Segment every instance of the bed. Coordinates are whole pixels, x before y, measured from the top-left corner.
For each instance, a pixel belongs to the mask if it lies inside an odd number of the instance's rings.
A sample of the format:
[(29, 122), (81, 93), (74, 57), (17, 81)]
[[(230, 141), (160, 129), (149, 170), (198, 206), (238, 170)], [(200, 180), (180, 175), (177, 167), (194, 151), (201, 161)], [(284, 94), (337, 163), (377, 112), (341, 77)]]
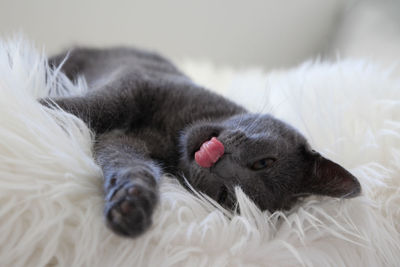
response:
[(298, 128), (318, 151), (349, 169), (361, 181), (363, 192), (360, 197), (347, 200), (324, 197), (309, 197), (288, 211), (274, 213), (262, 212), (237, 188), (237, 193), (241, 214), (235, 214), (216, 208), (201, 193), (190, 193), (171, 177), (164, 177), (161, 187), (161, 201), (155, 213), (151, 229), (139, 238), (133, 239), (118, 237), (106, 228), (102, 215), (103, 203), (101, 171), (92, 158), (93, 135), (79, 119), (62, 111), (45, 109), (36, 101), (39, 97), (78, 94), (86, 90), (85, 80), (70, 81), (58, 70), (47, 67), (46, 56), (22, 37), (0, 41), (0, 266), (400, 266), (400, 81), (393, 68), (382, 67), (360, 59), (349, 59), (332, 62), (310, 61), (288, 70), (278, 70), (267, 73), (258, 68), (237, 70), (204, 62), (184, 61), (177, 63), (193, 80), (238, 102), (254, 112), (268, 112)]

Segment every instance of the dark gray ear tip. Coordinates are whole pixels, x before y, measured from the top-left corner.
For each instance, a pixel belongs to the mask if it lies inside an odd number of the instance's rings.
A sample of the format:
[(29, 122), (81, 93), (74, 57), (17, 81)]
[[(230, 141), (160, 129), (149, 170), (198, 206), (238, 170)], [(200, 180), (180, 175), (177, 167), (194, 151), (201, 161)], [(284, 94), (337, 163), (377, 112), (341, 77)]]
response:
[(342, 196), (344, 198), (352, 198), (360, 196), (362, 193), (362, 189), (361, 185), (357, 179), (357, 178), (354, 177), (353, 183), (354, 181), (354, 186), (353, 186), (351, 191), (348, 193)]
[(325, 195), (333, 197), (344, 198), (353, 198), (359, 196), (361, 193), (361, 186), (357, 178), (348, 171), (338, 164), (315, 153), (313, 166), (312, 173), (312, 180), (310, 181), (308, 186), (312, 186), (312, 192), (316, 194)]

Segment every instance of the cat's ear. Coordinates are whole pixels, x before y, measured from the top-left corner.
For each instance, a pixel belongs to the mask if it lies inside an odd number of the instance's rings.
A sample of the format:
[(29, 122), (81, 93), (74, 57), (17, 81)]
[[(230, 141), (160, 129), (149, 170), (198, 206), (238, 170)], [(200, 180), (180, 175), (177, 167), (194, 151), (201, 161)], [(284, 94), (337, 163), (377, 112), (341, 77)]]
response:
[(303, 185), (303, 190), (308, 191), (307, 193), (337, 197), (350, 198), (359, 195), (361, 191), (361, 187), (359, 181), (349, 172), (338, 164), (324, 157), (317, 153), (313, 153), (310, 173), (305, 178)]

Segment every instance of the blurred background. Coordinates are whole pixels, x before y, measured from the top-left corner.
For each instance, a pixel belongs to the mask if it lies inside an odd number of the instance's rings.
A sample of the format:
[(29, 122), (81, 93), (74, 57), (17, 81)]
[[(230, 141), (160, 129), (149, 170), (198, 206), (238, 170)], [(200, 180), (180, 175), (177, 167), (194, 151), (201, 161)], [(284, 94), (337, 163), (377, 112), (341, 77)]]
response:
[(175, 60), (189, 59), (210, 61), (218, 65), (237, 67), (261, 67), (266, 70), (292, 67), (308, 59), (322, 58), (333, 59), (340, 57), (361, 57), (389, 63), (397, 61), (400, 54), (400, 0), (378, 0), (372, 1), (364, 0), (249, 0), (245, 1), (225, 0), (206, 0), (198, 1), (176, 0), (161, 1), (149, 0), (112, 1), (102, 0), (71, 0), (67, 1), (47, 0), (28, 1), (14, 0), (0, 0), (0, 35), (4, 38), (21, 31), (39, 47), (44, 47), (48, 54), (53, 54), (74, 45), (108, 46), (115, 45), (130, 45), (155, 50)]

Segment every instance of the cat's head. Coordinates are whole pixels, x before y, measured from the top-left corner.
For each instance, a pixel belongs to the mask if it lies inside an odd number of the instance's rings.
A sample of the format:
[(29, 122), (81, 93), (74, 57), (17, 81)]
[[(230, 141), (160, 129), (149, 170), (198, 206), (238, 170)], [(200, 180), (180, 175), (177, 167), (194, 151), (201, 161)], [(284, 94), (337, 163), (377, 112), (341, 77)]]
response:
[[(248, 114), (242, 114), (217, 122), (199, 122), (187, 128), (181, 136), (182, 157), (180, 161), (180, 168), (189, 182), (195, 189), (208, 195), (226, 208), (233, 208), (235, 201), (234, 186), (240, 186), (245, 193), (263, 210), (273, 211), (288, 208), (301, 196), (313, 194), (347, 198), (357, 196), (361, 191), (361, 186), (355, 177), (339, 165), (323, 157), (318, 153), (311, 149), (306, 139), (295, 129), (287, 124), (268, 115)], [(203, 144), (215, 136), (224, 150), (221, 157), (217, 156), (218, 160), (209, 167), (199, 164), (195, 159), (195, 154)]]

